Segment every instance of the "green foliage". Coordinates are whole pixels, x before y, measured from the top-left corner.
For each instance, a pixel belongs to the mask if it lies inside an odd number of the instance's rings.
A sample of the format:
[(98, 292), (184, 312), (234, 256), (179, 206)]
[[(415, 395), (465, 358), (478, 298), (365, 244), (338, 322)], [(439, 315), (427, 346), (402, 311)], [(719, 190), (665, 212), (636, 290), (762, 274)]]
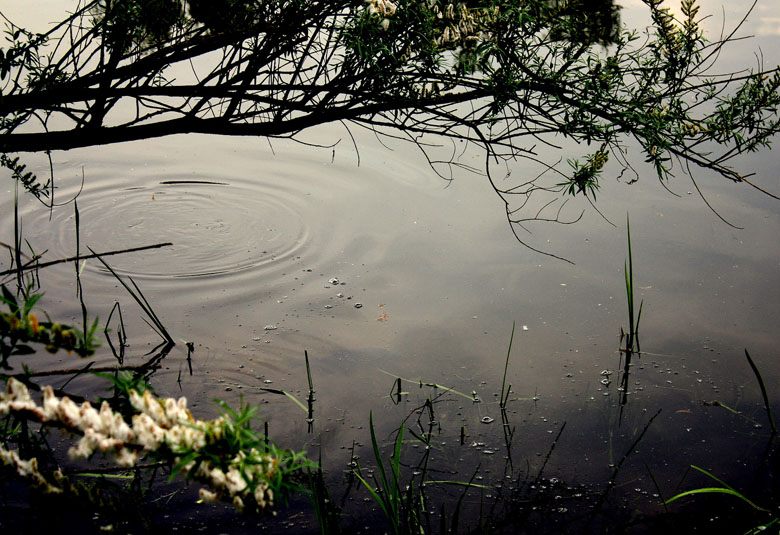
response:
[[(177, 461), (171, 473), (171, 478), (181, 473), (197, 480), (200, 467), (207, 466), (210, 471), (219, 470), (227, 475), (235, 467), (249, 486), (247, 494), (254, 495), (260, 490), (271, 491), (269, 502), (278, 499), (285, 501), (292, 492), (306, 492), (300, 482), (304, 472), (317, 466), (307, 458), (305, 452), (279, 448), (265, 436), (251, 428), (251, 422), (256, 416), (258, 408), (241, 402), (237, 411), (221, 400), (215, 400), (223, 416), (205, 425), (206, 442), (203, 448), (174, 447), (170, 449)], [(258, 503), (245, 501), (240, 508), (258, 509)], [(164, 452), (157, 452), (158, 457), (165, 457)]]
[(630, 225), (630, 221), (627, 214), (627, 229), (628, 257), (624, 264), (625, 285), (627, 298), (629, 322), (626, 345), (626, 352), (631, 352), (639, 349), (638, 338), (643, 302), (644, 301), (640, 301), (638, 311), (635, 310), (635, 290), (633, 276), (633, 260), (631, 244)]
[(580, 193), (586, 196), (590, 195), (595, 200), (597, 191), (599, 187), (598, 179), (604, 166), (607, 162), (609, 158), (608, 152), (603, 149), (595, 153), (588, 156), (585, 164), (580, 164), (579, 160), (567, 160), (573, 171), (572, 175), (567, 181), (560, 184), (569, 195), (575, 196)]
[[(410, 429), (411, 435), (426, 446), (423, 459), (418, 467), (420, 471), (419, 482), (412, 478), (405, 481), (402, 472), (401, 456), (404, 439), (405, 423), (397, 431), (388, 467), (386, 465), (376, 436), (372, 412), (369, 421), (373, 458), (377, 468), (372, 475), (373, 485), (356, 459), (357, 466), (353, 473), (368, 491), (375, 503), (379, 506), (390, 525), (392, 535), (410, 535), (414, 533), (424, 533), (427, 521), (428, 507), (425, 492), (426, 484), (442, 484), (460, 486), (467, 490), (471, 488), (489, 488), (472, 482), (446, 481), (435, 481), (427, 480), (429, 454), (431, 446), (429, 432), (416, 433)], [(454, 526), (457, 526), (461, 502), (464, 495), (461, 495), (452, 520)], [(432, 406), (429, 399), (425, 406), (433, 419)]]
[(220, 33), (243, 32), (263, 21), (270, 8), (268, 4), (272, 4), (276, 2), (258, 2), (254, 0), (188, 0), (189, 13), (194, 22), (202, 24), (213, 32)]
[(87, 332), (83, 333), (75, 327), (50, 321), (40, 321), (33, 311), (42, 294), (32, 294), (18, 299), (6, 286), (1, 285), (2, 294), (0, 301), (8, 307), (8, 312), (0, 311), (0, 355), (2, 359), (0, 367), (9, 369), (8, 358), (17, 355), (27, 355), (35, 352), (34, 348), (27, 344), (32, 343), (43, 344), (48, 352), (55, 353), (61, 349), (85, 357), (92, 356), (100, 343), (95, 336), (97, 328), (97, 317), (92, 323)]
[(142, 48), (159, 45), (169, 40), (182, 26), (184, 22), (184, 13), (181, 2), (177, 0), (100, 0), (93, 9), (93, 13), (102, 29), (104, 41), (109, 48), (119, 54), (127, 52), (133, 48)]
[(35, 34), (23, 28), (12, 26), (4, 31), (9, 46), (0, 50), (0, 80), (5, 80), (11, 77), (10, 82), (14, 87), (25, 88), (26, 90), (39, 89), (45, 86), (47, 81), (55, 81), (56, 77), (49, 80), (51, 73), (55, 72), (46, 63), (46, 58), (41, 56), (39, 51), (48, 41), (48, 36), (44, 34)]
[(780, 123), (777, 117), (777, 108), (780, 103), (780, 72), (749, 80), (732, 96), (722, 99), (715, 112), (706, 122), (706, 129), (709, 139), (719, 143), (733, 143), (739, 152), (753, 152), (763, 147), (768, 147), (771, 136), (775, 133)]
[(0, 156), (0, 166), (11, 171), (11, 179), (21, 182), (24, 188), (36, 197), (47, 196), (51, 183), (48, 182), (42, 185), (38, 182), (37, 176), (32, 172), (26, 170), (26, 165), (21, 163), (19, 156), (12, 158), (3, 152)]
[(129, 400), (131, 390), (141, 395), (147, 390), (154, 392), (152, 386), (148, 384), (142, 375), (134, 374), (127, 370), (119, 370), (116, 374), (112, 374), (101, 372), (91, 372), (96, 376), (101, 377), (111, 382), (113, 386), (109, 389), (116, 391)]
[[(172, 466), (171, 479), (178, 474), (207, 485), (199, 491), (203, 501), (223, 500), (233, 504), (237, 509), (263, 511), (286, 499), (291, 492), (302, 491), (299, 474), (316, 466), (303, 453), (280, 448), (250, 427), (258, 408), (243, 404), (236, 410), (218, 400), (222, 415), (218, 418), (206, 421), (194, 418), (186, 408), (186, 399), (158, 398), (152, 395), (147, 386), (125, 375), (117, 375), (112, 381), (118, 390), (127, 390), (129, 411), (115, 413), (114, 400), (103, 400), (98, 410), (88, 402), (78, 405), (66, 396), (59, 398), (50, 386), (43, 387), (42, 403), (38, 404), (31, 397), (26, 385), (14, 378), (9, 378), (5, 394), (0, 394), (0, 410), (6, 422), (3, 445), (0, 449), (0, 462), (16, 467), (16, 472), (47, 492), (59, 494), (71, 490), (61, 471), (44, 467), (39, 458), (48, 448), (46, 440), (40, 440), (38, 446), (31, 443), (27, 420), (38, 422), (42, 431), (50, 427), (58, 427), (81, 437), (69, 451), (70, 457), (89, 459), (99, 451), (111, 457), (123, 469), (135, 467), (141, 458)], [(21, 419), (23, 423), (21, 434), (7, 426), (11, 418)], [(17, 449), (8, 449), (14, 441), (25, 448), (21, 456)], [(133, 383), (145, 389), (143, 396), (129, 388)]]
[(153, 393), (155, 391), (143, 375), (139, 373), (134, 373), (127, 370), (120, 370), (114, 373), (98, 372), (90, 372), (94, 375), (110, 381), (112, 385), (105, 390), (113, 392), (113, 397), (106, 399), (115, 411), (121, 414), (126, 420), (131, 421), (132, 417), (137, 411), (132, 405), (131, 400), (131, 391), (141, 395), (148, 390)]
[(372, 413), (369, 420), (373, 455), (380, 478), (373, 477), (376, 488), (365, 477), (359, 464), (354, 472), (356, 476), (369, 492), (373, 499), (380, 507), (384, 515), (389, 521), (393, 535), (412, 533), (416, 531), (415, 527), (419, 527), (424, 509), (424, 502), (420, 489), (415, 489), (413, 482), (404, 490), (402, 484), (400, 465), (400, 455), (403, 442), (404, 426), (400, 427), (397, 434), (389, 467), (389, 476), (376, 438)]

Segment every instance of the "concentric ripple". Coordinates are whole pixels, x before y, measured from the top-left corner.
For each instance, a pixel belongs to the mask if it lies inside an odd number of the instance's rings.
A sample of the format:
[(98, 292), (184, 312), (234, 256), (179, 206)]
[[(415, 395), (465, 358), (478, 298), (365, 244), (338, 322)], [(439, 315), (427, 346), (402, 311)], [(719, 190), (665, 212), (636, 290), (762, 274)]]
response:
[[(143, 277), (185, 278), (235, 273), (290, 257), (305, 244), (309, 236), (309, 230), (301, 214), (300, 200), (291, 192), (263, 182), (234, 179), (185, 179), (165, 178), (154, 183), (117, 189), (106, 183), (87, 189), (79, 196), (81, 240), (97, 251), (107, 251), (169, 242), (173, 245), (157, 252), (115, 256), (111, 263), (118, 272)], [(75, 250), (75, 232), (72, 224), (57, 225), (62, 254)]]

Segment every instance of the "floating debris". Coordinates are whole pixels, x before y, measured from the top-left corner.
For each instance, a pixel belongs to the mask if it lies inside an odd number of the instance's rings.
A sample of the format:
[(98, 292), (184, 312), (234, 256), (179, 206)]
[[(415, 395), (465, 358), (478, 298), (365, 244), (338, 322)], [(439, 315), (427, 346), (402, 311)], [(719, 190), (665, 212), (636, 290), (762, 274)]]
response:
[(362, 308), (363, 305), (360, 303), (355, 303), (354, 307), (357, 309)]
[(529, 329), (527, 325), (523, 325), (522, 328), (523, 331), (528, 331)]
[(332, 285), (338, 285), (340, 281), (339, 280), (339, 279), (335, 277), (328, 279), (328, 283)]
[(230, 185), (227, 183), (215, 181), (203, 180), (193, 180), (181, 179), (179, 180), (167, 180), (159, 182), (162, 185), (192, 185), (196, 184), (211, 185)]
[(482, 423), (487, 424), (494, 422), (494, 418), (488, 417), (490, 416), (486, 416), (481, 419), (481, 421)]
[(613, 372), (612, 370), (604, 369), (606, 370), (602, 370), (600, 373), (601, 376), (609, 376), (613, 374)]
[(276, 324), (269, 324), (264, 327), (264, 330), (275, 330), (278, 328)]

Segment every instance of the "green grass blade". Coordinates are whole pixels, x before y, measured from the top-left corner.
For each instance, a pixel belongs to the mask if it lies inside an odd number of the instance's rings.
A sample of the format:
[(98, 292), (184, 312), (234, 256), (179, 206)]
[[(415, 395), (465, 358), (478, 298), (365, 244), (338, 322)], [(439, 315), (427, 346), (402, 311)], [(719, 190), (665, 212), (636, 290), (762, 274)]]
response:
[(401, 425), (396, 439), (393, 456), (392, 465), (392, 472), (393, 478), (391, 490), (393, 503), (396, 504), (398, 510), (401, 502), (400, 491), (401, 487), (400, 480), (400, 464), (401, 450), (403, 441), (404, 425)]
[(448, 485), (461, 486), (471, 488), (492, 489), (493, 487), (485, 485), (468, 482), (449, 480), (429, 480), (424, 483), (429, 484), (444, 484)]
[(426, 386), (429, 386), (440, 389), (444, 391), (452, 393), (473, 401), (473, 396), (468, 394), (462, 393), (450, 387), (449, 387), (435, 383), (429, 383), (426, 382), (422, 383)]
[(765, 530), (767, 530), (771, 527), (780, 522), (780, 518), (775, 518), (767, 523), (762, 525), (756, 526), (744, 534), (747, 535), (758, 535), (764, 533), (769, 533)]
[(626, 283), (627, 298), (629, 311), (629, 335), (631, 340), (636, 331), (637, 328), (634, 321), (634, 306), (635, 302), (634, 297), (633, 272), (633, 264), (630, 229), (630, 220), (627, 213), (627, 228), (628, 260), (624, 264), (624, 268)]
[(720, 493), (734, 496), (740, 499), (755, 509), (762, 512), (768, 512), (770, 511), (757, 505), (740, 493), (730, 488), (716, 487), (707, 487), (703, 488), (695, 489), (680, 493), (670, 498), (662, 503), (668, 504), (676, 500), (690, 495), (701, 494)]
[(302, 410), (308, 414), (308, 408), (292, 394), (284, 390), (262, 387), (258, 389), (264, 391), (275, 394), (282, 395), (287, 397), (297, 404)]
[(662, 503), (667, 504), (686, 496), (698, 494), (717, 493), (731, 495), (738, 498), (746, 503), (756, 510), (764, 512), (770, 511), (757, 505), (749, 499), (729, 485), (708, 471), (692, 464), (691, 467), (720, 484), (723, 487), (706, 487), (683, 492), (676, 495)]
[[(385, 515), (392, 524), (392, 519), (391, 514), (381, 496), (374, 490), (373, 486), (368, 483), (359, 473), (353, 472), (354, 474), (365, 487), (367, 488), (369, 492), (380, 507)], [(395, 529), (394, 532), (398, 532)]]
[(746, 349), (745, 350), (745, 354), (750, 365), (758, 381), (763, 398), (765, 406), (770, 422), (773, 434), (777, 434), (777, 429), (774, 420), (765, 385), (761, 375), (757, 367)]
[(377, 465), (377, 469), (379, 473), (381, 486), (384, 498), (381, 500), (385, 505), (386, 514), (394, 529), (394, 533), (398, 533), (398, 528), (399, 512), (397, 499), (391, 499), (392, 494), (390, 484), (388, 480), (383, 461), (376, 437), (373, 421), (373, 413), (370, 411), (370, 432), (373, 452)]
[(718, 478), (708, 471), (695, 465), (691, 465), (691, 469), (692, 468), (709, 477), (720, 484), (724, 487), (735, 492), (735, 489), (723, 481)]
[(72, 475), (79, 477), (102, 478), (109, 479), (133, 480), (136, 477), (133, 475), (111, 474), (100, 473), (80, 472)]
[(475, 400), (473, 396), (458, 391), (452, 388), (442, 385), (435, 383), (423, 381), (422, 379), (418, 380), (417, 381), (399, 377), (398, 375), (379, 369), (380, 372), (393, 377), (412, 384), (416, 384), (420, 385), (429, 386), (435, 388), (458, 395), (471, 401)]

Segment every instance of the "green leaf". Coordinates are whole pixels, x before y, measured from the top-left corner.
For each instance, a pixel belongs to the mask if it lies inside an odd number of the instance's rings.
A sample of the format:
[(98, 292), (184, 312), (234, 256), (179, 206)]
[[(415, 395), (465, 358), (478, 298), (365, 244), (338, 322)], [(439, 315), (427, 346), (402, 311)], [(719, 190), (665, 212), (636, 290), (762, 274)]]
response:
[(260, 390), (280, 395), (283, 395), (287, 397), (297, 404), (302, 410), (308, 414), (308, 408), (301, 402), (292, 394), (286, 391), (278, 389), (268, 388), (263, 387), (258, 389)]
[(0, 301), (1, 300), (10, 306), (11, 310), (14, 315), (18, 310), (18, 306), (16, 298), (8, 289), (5, 285), (2, 285), (2, 297), (0, 297)]
[(766, 512), (770, 512), (770, 511), (757, 505), (740, 493), (730, 488), (716, 487), (706, 487), (704, 488), (694, 489), (680, 493), (670, 498), (662, 503), (668, 504), (676, 500), (690, 495), (720, 493), (734, 496), (740, 499), (758, 511)]
[(757, 510), (763, 512), (770, 512), (770, 511), (757, 505), (746, 497), (718, 478), (708, 471), (695, 465), (691, 465), (692, 468), (702, 473), (723, 486), (721, 487), (706, 487), (683, 492), (676, 495), (662, 503), (668, 504), (676, 500), (689, 495), (716, 493), (727, 494), (738, 498)]
[(28, 315), (35, 305), (43, 296), (43, 294), (33, 294), (26, 299), (24, 305), (24, 316)]

